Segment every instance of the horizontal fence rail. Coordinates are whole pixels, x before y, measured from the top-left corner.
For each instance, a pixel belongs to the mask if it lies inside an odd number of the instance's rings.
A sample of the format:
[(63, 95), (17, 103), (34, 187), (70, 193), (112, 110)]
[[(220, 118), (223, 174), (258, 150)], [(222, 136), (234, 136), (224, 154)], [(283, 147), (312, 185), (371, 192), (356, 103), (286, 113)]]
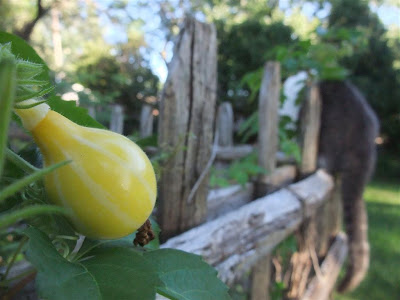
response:
[(320, 205), (331, 193), (334, 185), (332, 177), (322, 170), (319, 171), (305, 179), (245, 205), (212, 221), (203, 224), (170, 239), (160, 246), (164, 248), (173, 248), (201, 255), (205, 261), (216, 267), (219, 272), (220, 278), (228, 284), (232, 283), (252, 267), (259, 257), (270, 252), (273, 248), (299, 227), (302, 221)]

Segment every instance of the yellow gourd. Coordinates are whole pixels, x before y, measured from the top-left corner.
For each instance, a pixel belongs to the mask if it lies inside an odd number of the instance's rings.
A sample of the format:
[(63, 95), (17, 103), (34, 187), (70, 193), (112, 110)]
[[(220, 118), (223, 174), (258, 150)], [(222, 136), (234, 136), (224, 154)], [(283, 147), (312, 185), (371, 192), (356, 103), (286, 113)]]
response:
[[(105, 130), (85, 127), (78, 125), (56, 112), (51, 110), (47, 104), (41, 104), (28, 109), (19, 109), (15, 110), (22, 120), (25, 128), (31, 132), (42, 153), (45, 167), (69, 159), (71, 163), (56, 170), (45, 177), (45, 188), (51, 200), (56, 204), (64, 207), (71, 212), (71, 221), (77, 230), (88, 237), (100, 239), (113, 239), (122, 237), (132, 233), (144, 223), (153, 210), (156, 198), (156, 179), (152, 165), (145, 153), (133, 142), (121, 135)], [(30, 99), (26, 104), (33, 103)]]

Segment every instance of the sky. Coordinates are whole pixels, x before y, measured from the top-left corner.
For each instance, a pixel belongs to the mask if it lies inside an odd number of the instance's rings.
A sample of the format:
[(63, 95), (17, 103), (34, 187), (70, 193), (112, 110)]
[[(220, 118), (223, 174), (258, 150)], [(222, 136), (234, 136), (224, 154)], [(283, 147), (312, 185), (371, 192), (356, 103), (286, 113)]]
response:
[[(147, 5), (139, 9), (135, 6), (128, 6), (128, 11), (133, 18), (141, 18), (145, 21), (144, 30), (146, 43), (152, 47), (150, 53), (145, 53), (148, 59), (152, 70), (159, 78), (161, 82), (165, 82), (168, 73), (167, 66), (160, 53), (165, 48), (167, 55), (167, 62), (172, 58), (173, 47), (172, 43), (165, 44), (164, 33), (160, 30), (161, 24), (161, 20), (157, 13), (159, 5), (152, 1), (147, 1)], [(370, 7), (373, 12), (377, 13), (383, 23), (386, 27), (393, 26), (400, 27), (400, 9), (392, 6), (384, 5), (379, 6), (371, 4)], [(103, 21), (106, 26), (105, 39), (111, 43), (122, 42), (126, 41), (126, 36), (123, 32), (123, 28), (118, 28), (113, 24), (109, 23), (109, 21), (104, 15)], [(315, 12), (317, 6), (311, 3), (306, 3), (302, 8), (303, 13), (311, 18)], [(282, 11), (286, 11), (286, 15), (291, 13), (289, 0), (280, 0), (279, 5)], [(320, 19), (329, 16), (330, 6), (326, 5), (317, 15)], [(106, 7), (113, 1), (111, 0), (99, 0), (96, 2)]]

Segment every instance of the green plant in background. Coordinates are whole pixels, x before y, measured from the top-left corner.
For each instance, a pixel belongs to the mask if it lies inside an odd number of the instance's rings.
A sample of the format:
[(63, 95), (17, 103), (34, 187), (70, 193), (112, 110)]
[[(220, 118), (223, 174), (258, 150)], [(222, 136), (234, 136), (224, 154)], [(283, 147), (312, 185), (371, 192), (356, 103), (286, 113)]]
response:
[[(279, 46), (275, 47), (269, 51), (267, 57), (273, 57), (281, 63), (282, 71), (282, 78), (286, 78), (301, 71), (306, 71), (308, 75), (304, 83), (306, 87), (312, 82), (320, 80), (343, 80), (348, 76), (349, 72), (340, 64), (339, 60), (344, 57), (351, 56), (355, 47), (359, 48), (366, 44), (361, 31), (336, 28), (329, 30), (317, 29), (318, 42), (307, 40), (303, 40), (295, 42), (289, 47)], [(297, 134), (295, 130), (289, 129), (297, 126), (287, 126), (296, 124), (289, 116), (281, 116), (279, 124), (279, 149), (289, 156), (293, 156), (298, 163), (301, 157), (300, 152), (296, 139)], [(250, 95), (248, 102), (255, 102), (256, 97), (260, 89), (263, 73), (263, 68), (248, 73), (242, 78), (241, 85), (247, 85), (250, 89)], [(258, 134), (258, 112), (254, 111), (241, 125), (238, 133), (241, 138), (242, 142), (245, 142)], [(304, 93), (300, 92), (295, 103), (299, 106), (303, 99)], [(281, 90), (280, 102), (282, 106), (286, 100)]]
[[(209, 298), (228, 299), (227, 288), (216, 276), (216, 271), (197, 256), (172, 249), (158, 249), (157, 239), (144, 247), (133, 246), (136, 232), (124, 238), (113, 240), (98, 240), (86, 238), (75, 231), (66, 217), (70, 216), (66, 209), (50, 204), (43, 183), (43, 177), (59, 168), (65, 168), (69, 160), (40, 170), (26, 159), (7, 148), (7, 134), (13, 108), (23, 109), (20, 103), (23, 98), (34, 98), (38, 100), (28, 106), (36, 105), (46, 100), (52, 109), (80, 125), (101, 128), (102, 126), (88, 116), (86, 111), (51, 94), (50, 80), (47, 67), (31, 47), (19, 38), (6, 33), (0, 32), (0, 194), (0, 251), (2, 259), (0, 263), (0, 293), (7, 297), (17, 294), (22, 287), (21, 283), (35, 279), (38, 296), (47, 299), (154, 299), (157, 292), (171, 299), (192, 299)], [(13, 265), (20, 260), (28, 260), (32, 265), (26, 272), (11, 278)], [(46, 94), (50, 95), (44, 100)]]
[(259, 166), (257, 159), (257, 155), (258, 154), (254, 153), (235, 161), (226, 169), (222, 169), (220, 170), (213, 168), (211, 172), (210, 179), (210, 187), (224, 187), (228, 186), (232, 184), (239, 184), (243, 186), (253, 177), (261, 174), (265, 174), (266, 170)]

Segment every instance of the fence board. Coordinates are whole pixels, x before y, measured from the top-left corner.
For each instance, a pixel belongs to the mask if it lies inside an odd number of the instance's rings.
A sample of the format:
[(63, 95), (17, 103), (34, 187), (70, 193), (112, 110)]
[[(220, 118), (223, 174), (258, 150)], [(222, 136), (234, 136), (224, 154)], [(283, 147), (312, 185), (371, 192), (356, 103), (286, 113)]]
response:
[(330, 299), (330, 295), (333, 290), (334, 286), (339, 274), (341, 268), (347, 255), (348, 249), (347, 238), (344, 233), (339, 233), (336, 237), (325, 258), (320, 267), (320, 272), (319, 276), (315, 276), (311, 281), (304, 295), (301, 299), (304, 300), (326, 300)]
[[(255, 196), (258, 197), (267, 193), (274, 189), (269, 178), (271, 174), (275, 169), (276, 165), (276, 154), (278, 150), (278, 114), (280, 95), (281, 79), (279, 62), (267, 62), (264, 68), (264, 73), (260, 91), (258, 109), (258, 120), (259, 124), (258, 139), (258, 165), (266, 170), (267, 175), (260, 175), (255, 185)], [(261, 258), (252, 272), (251, 300), (264, 299), (269, 300), (269, 292), (271, 265), (271, 257), (268, 255)]]
[(188, 17), (185, 22), (178, 38), (174, 52), (174, 56), (169, 66), (169, 74), (161, 97), (159, 127), (159, 145), (162, 151), (175, 153), (164, 166), (159, 188), (160, 212), (158, 219), (163, 230), (161, 238), (165, 239), (194, 226), (205, 220), (207, 211), (206, 198), (208, 190), (207, 175), (193, 197), (189, 202), (189, 195), (196, 181), (202, 172), (210, 157), (212, 140), (216, 97), (216, 81), (217, 51), (216, 32), (214, 26), (202, 23)]
[(225, 147), (233, 146), (233, 141), (234, 121), (232, 104), (228, 102), (222, 102), (218, 109), (217, 118), (216, 124), (218, 133), (219, 133), (218, 146)]
[(333, 188), (333, 181), (330, 175), (321, 170), (310, 176), (305, 182), (301, 181), (295, 185), (301, 190), (301, 184), (309, 186), (312, 190), (306, 196), (314, 200), (307, 199), (302, 203), (298, 197), (288, 189), (283, 189), (251, 202), (210, 222), (198, 226), (170, 239), (160, 247), (165, 248), (174, 248), (200, 255), (209, 263), (217, 267), (220, 277), (229, 283), (232, 278), (239, 278), (253, 266), (260, 257), (267, 254), (280, 242), (297, 228), (305, 216), (304, 211), (308, 209), (309, 204), (316, 208), (316, 203), (322, 203)]
[[(276, 154), (278, 151), (278, 113), (280, 94), (280, 66), (279, 62), (267, 62), (264, 68), (264, 74), (261, 86), (259, 100), (259, 105), (258, 109), (259, 113), (258, 152), (259, 154), (258, 161), (259, 165), (269, 173), (275, 169), (276, 163)], [(260, 181), (266, 179), (268, 175), (261, 176)]]
[(111, 108), (111, 109), (110, 130), (120, 134), (124, 133), (123, 132), (124, 119), (123, 108), (122, 106), (117, 104), (113, 104)]
[(308, 90), (308, 95), (306, 100), (302, 109), (302, 113), (300, 122), (301, 134), (301, 148), (302, 158), (300, 168), (300, 173), (304, 176), (315, 171), (317, 167), (317, 163), (318, 149), (320, 125), (321, 109), (321, 103), (320, 99), (318, 86), (314, 84)]
[[(207, 200), (208, 210), (207, 220), (212, 220), (217, 217), (239, 208), (254, 199), (254, 183), (248, 183), (243, 186), (239, 185), (235, 185), (223, 188), (214, 189), (209, 192)], [(276, 168), (268, 179), (271, 184), (277, 189), (278, 189), (294, 181), (296, 174), (296, 167), (292, 165), (285, 165)]]
[[(301, 297), (305, 291), (306, 286), (311, 268), (311, 263), (310, 250), (315, 251), (317, 240), (317, 230), (316, 223), (318, 218), (315, 213), (315, 206), (312, 198), (308, 197), (309, 186), (305, 185), (300, 189), (295, 185), (290, 188), (294, 192), (302, 199), (310, 199), (305, 212), (306, 218), (296, 234), (298, 246), (298, 252), (293, 255), (291, 262), (291, 269), (292, 273), (287, 294), (287, 299), (297, 299)], [(301, 131), (300, 138), (300, 142), (302, 157), (301, 163), (299, 169), (300, 176), (304, 178), (317, 169), (317, 161), (319, 138), (321, 105), (318, 86), (313, 84), (308, 89), (308, 95), (304, 102), (301, 112), (300, 127)]]
[(140, 115), (140, 137), (143, 138), (151, 136), (153, 133), (153, 121), (154, 117), (152, 113), (153, 109), (151, 105), (144, 104), (142, 107)]

